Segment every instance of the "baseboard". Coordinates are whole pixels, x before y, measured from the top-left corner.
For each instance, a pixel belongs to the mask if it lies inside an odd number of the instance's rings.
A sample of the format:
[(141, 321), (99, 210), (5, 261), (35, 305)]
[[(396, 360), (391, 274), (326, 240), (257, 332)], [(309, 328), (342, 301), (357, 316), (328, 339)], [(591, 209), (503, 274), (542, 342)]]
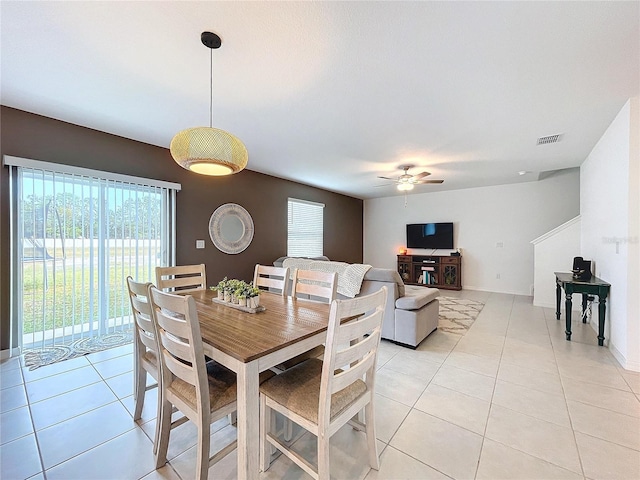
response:
[(14, 349), (9, 349), (0, 351), (0, 360), (2, 360), (21, 355), (20, 354), (20, 348), (12, 348)]
[[(492, 290), (485, 288), (478, 287), (472, 286), (467, 286), (463, 286), (463, 290), (469, 290), (487, 292), (501, 294), (513, 295), (529, 297), (533, 297), (529, 292), (525, 292), (503, 291), (498, 291), (494, 289)], [(447, 290), (441, 289), (441, 293)]]
[(622, 368), (629, 371), (640, 372), (640, 362), (632, 362), (628, 361), (622, 353), (613, 345), (609, 342), (608, 348), (614, 357), (618, 362)]

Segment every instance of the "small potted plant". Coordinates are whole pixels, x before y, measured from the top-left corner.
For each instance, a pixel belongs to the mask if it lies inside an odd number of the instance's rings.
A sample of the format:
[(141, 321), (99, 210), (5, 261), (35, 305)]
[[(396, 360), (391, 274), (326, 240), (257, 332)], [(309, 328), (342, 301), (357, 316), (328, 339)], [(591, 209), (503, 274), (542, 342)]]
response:
[(238, 299), (238, 304), (241, 306), (246, 306), (247, 295), (247, 291), (249, 287), (249, 286), (246, 282), (242, 281), (238, 281), (237, 287), (234, 293), (235, 297)]
[(254, 286), (252, 282), (248, 284), (246, 296), (247, 307), (252, 308), (256, 308), (259, 306), (260, 294), (260, 289)]
[(231, 280), (230, 289), (231, 298), (231, 302), (235, 304), (239, 304), (238, 291), (241, 290), (243, 282), (245, 281), (235, 279)]
[(231, 279), (226, 282), (226, 284), (224, 288), (224, 301), (228, 302), (233, 303), (233, 293), (235, 289), (235, 282), (237, 282), (237, 280)]
[(228, 281), (227, 277), (224, 277), (221, 281), (220, 280), (216, 286), (214, 286), (210, 287), (210, 289), (217, 292), (217, 298), (220, 300), (224, 300), (224, 295), (225, 291)]

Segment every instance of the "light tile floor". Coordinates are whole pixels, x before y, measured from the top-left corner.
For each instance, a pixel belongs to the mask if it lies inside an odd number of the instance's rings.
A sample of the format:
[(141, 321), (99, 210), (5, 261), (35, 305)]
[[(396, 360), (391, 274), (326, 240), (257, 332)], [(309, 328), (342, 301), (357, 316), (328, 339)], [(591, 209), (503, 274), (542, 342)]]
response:
[[(445, 293), (486, 302), (484, 309), (464, 338), (437, 330), (414, 351), (383, 340), (379, 354), (376, 422), (381, 464), (379, 472), (368, 469), (365, 436), (346, 426), (331, 439), (332, 477), (343, 479), (640, 479), (640, 374), (623, 370), (606, 348), (598, 347), (592, 327), (575, 322), (573, 342), (565, 342), (563, 321), (556, 321), (553, 310), (532, 307), (531, 297), (464, 291)], [(155, 426), (156, 391), (149, 391), (141, 423), (133, 423), (132, 349), (126, 346), (33, 370), (22, 368), (19, 358), (0, 363), (0, 479), (188, 479), (193, 477), (195, 465), (195, 430), (189, 422), (173, 431), (167, 466), (154, 471), (151, 439)], [(307, 475), (281, 455), (262, 476), (269, 479), (299, 479)], [(210, 470), (210, 478), (235, 479), (237, 457), (235, 451)], [(225, 419), (212, 427), (212, 449), (236, 433)], [(294, 443), (297, 449), (314, 459), (315, 438), (305, 433)]]

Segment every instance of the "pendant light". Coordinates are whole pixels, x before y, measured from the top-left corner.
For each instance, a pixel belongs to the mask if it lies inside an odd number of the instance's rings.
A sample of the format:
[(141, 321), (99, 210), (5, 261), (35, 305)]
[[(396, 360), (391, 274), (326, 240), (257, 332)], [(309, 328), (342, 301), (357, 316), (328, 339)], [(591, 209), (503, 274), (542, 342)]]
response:
[(174, 159), (181, 167), (199, 174), (215, 176), (227, 175), (237, 173), (246, 167), (248, 160), (248, 152), (242, 141), (235, 136), (225, 131), (212, 127), (212, 52), (221, 46), (221, 39), (217, 34), (210, 32), (202, 32), (201, 37), (202, 43), (210, 49), (210, 118), (209, 127), (198, 127), (182, 130), (175, 135), (170, 144), (170, 152)]

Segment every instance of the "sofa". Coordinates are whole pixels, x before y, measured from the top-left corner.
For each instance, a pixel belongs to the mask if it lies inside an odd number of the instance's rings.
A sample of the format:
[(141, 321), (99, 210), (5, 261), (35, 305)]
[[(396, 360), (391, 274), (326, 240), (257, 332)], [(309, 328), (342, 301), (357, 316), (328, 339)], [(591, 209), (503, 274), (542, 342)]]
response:
[[(371, 267), (365, 272), (360, 289), (360, 293), (355, 296), (371, 294), (386, 285), (388, 289), (388, 298), (382, 328), (382, 338), (386, 339), (407, 347), (415, 348), (438, 326), (439, 304), (438, 298), (441, 293), (438, 289), (427, 287), (405, 285), (396, 270)], [(274, 266), (282, 267), (284, 260), (289, 257), (280, 257), (274, 262)], [(330, 260), (326, 257), (317, 257), (312, 260), (327, 262)], [(348, 298), (339, 293), (337, 298)]]

